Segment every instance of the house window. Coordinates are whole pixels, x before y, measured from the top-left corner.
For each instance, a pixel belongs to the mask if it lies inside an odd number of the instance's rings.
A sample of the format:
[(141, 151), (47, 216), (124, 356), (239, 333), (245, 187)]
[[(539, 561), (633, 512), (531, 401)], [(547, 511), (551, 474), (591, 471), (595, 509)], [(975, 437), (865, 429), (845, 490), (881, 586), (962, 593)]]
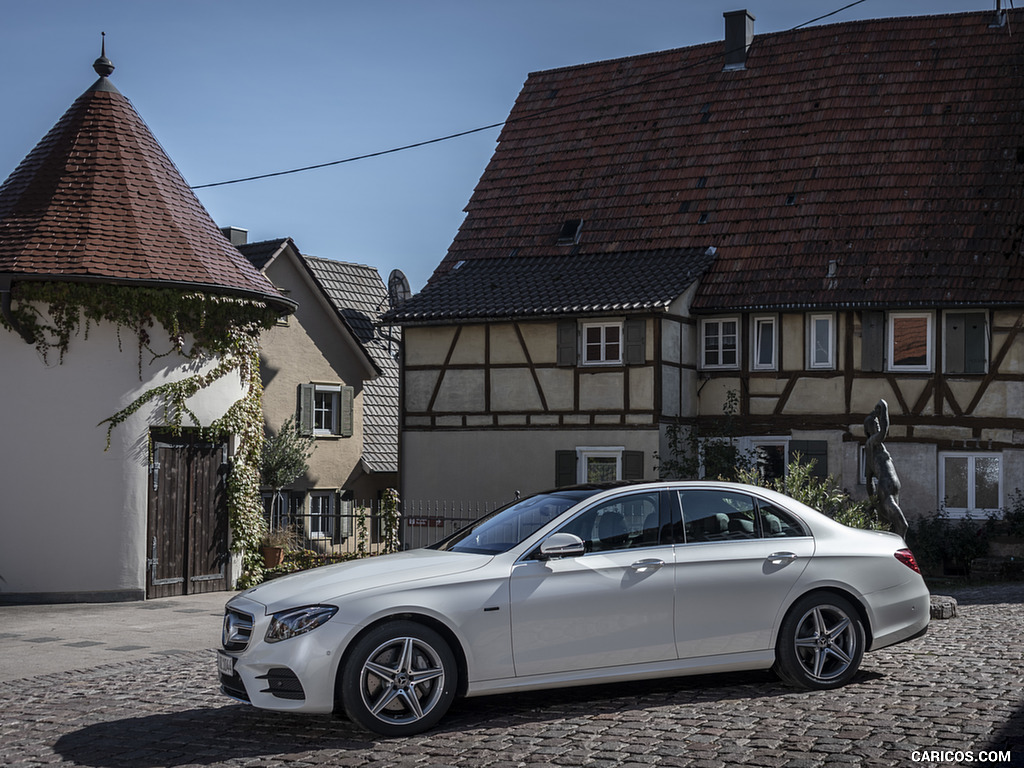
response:
[(987, 372), (988, 352), (988, 332), (985, 312), (949, 312), (944, 315), (945, 325), (945, 343), (944, 372), (956, 374), (983, 374)]
[(738, 368), (738, 332), (739, 322), (737, 318), (722, 318), (701, 320), (701, 350), (702, 368)]
[(309, 384), (300, 386), (300, 411), (298, 421), (301, 433), (305, 435), (350, 437), (353, 433), (353, 409), (354, 391), (352, 387), (335, 384)]
[(613, 322), (611, 323), (587, 323), (583, 325), (583, 361), (584, 365), (620, 364), (622, 360), (622, 322)]
[(888, 347), (889, 371), (931, 371), (933, 366), (932, 335), (932, 313), (893, 313), (889, 315), (888, 334)]
[(807, 319), (807, 344), (808, 354), (807, 365), (808, 369), (835, 369), (835, 348), (834, 315), (830, 314), (810, 314)]
[(332, 538), (334, 534), (334, 527), (335, 523), (334, 508), (336, 494), (332, 491), (312, 491), (310, 495), (310, 506), (308, 519), (309, 537), (315, 539)]
[(776, 317), (755, 317), (752, 321), (752, 334), (754, 342), (752, 352), (752, 370), (775, 370), (777, 366), (777, 348)]
[(1002, 506), (1002, 468), (1001, 455), (992, 453), (949, 452), (940, 454), (939, 491), (947, 512), (959, 516), (970, 514), (981, 514), (998, 511)]
[(620, 446), (588, 446), (569, 450), (556, 451), (555, 474), (556, 486), (561, 487), (583, 483), (612, 482), (620, 480), (644, 480), (644, 453), (640, 451), (632, 451)]

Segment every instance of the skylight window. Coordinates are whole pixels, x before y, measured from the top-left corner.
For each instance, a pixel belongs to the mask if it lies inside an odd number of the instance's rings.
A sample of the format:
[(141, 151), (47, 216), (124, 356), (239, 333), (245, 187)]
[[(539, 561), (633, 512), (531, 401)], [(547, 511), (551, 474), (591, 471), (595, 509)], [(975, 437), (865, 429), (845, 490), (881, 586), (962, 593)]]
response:
[(557, 245), (574, 245), (579, 243), (582, 231), (583, 223), (583, 219), (571, 219), (566, 221), (562, 224), (557, 241)]

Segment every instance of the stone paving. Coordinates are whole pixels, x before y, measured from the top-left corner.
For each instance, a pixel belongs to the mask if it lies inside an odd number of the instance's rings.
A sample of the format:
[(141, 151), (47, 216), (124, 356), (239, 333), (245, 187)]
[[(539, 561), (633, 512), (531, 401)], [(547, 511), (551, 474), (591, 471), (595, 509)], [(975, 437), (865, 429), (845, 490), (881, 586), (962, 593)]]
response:
[(796, 768), (823, 766), (1024, 765), (1024, 583), (957, 592), (958, 618), (933, 622), (926, 637), (866, 656), (860, 675), (846, 688), (828, 692), (796, 692), (781, 685), (769, 673), (742, 673), (474, 699), (459, 702), (437, 729), (417, 737), (387, 740), (375, 737), (338, 718), (263, 712), (228, 700), (217, 693), (214, 651), (194, 651), (6, 682), (0, 689), (0, 766), (72, 765), (112, 768), (247, 766), (262, 768), (320, 766), (464, 766), (468, 768), (509, 768), (517, 766), (764, 766)]

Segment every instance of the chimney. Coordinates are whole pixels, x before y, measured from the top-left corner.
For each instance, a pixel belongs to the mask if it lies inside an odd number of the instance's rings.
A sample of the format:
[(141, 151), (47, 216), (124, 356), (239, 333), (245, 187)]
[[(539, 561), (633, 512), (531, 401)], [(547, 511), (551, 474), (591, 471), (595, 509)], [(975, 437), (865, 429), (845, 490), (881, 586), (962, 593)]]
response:
[(221, 228), (221, 231), (233, 246), (237, 246), (247, 244), (248, 231), (249, 230), (230, 226)]
[(752, 41), (755, 17), (745, 9), (723, 13), (725, 24), (725, 63), (723, 71), (745, 70), (747, 53)]

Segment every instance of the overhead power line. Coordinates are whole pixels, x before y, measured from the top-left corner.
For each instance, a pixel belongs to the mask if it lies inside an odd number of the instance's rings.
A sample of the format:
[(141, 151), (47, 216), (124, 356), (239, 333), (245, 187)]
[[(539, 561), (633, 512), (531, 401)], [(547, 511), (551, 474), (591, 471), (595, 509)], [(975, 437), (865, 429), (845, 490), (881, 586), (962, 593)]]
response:
[[(427, 146), (502, 127), (506, 124), (507, 120), (427, 140), (379, 151), (322, 163), (228, 180), (192, 186), (193, 190), (217, 187), (295, 174), (354, 162)], [(678, 73), (678, 69), (574, 101), (531, 112), (531, 117), (550, 112), (564, 109), (604, 98), (627, 89), (637, 88)], [(833, 11), (792, 27), (788, 31), (793, 31), (830, 17), (868, 1), (856, 0)], [(718, 55), (688, 63), (682, 70), (700, 66)]]

